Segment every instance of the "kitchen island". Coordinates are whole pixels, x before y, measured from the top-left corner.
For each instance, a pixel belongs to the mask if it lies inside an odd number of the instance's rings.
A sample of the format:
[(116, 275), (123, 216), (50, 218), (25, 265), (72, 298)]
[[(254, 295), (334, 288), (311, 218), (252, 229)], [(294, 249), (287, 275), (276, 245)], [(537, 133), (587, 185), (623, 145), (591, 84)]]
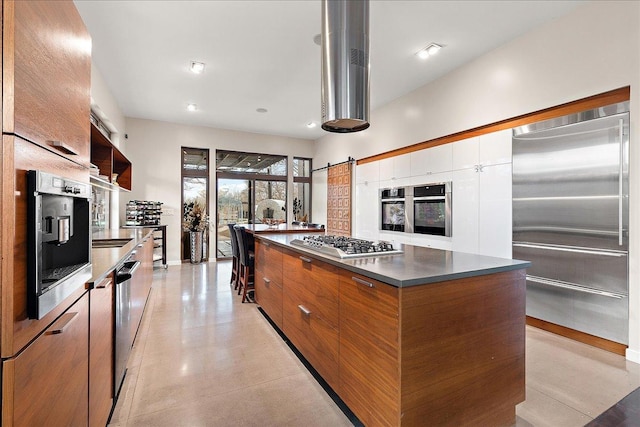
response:
[(367, 426), (478, 425), (494, 426), (515, 424), (515, 405), (525, 399), (525, 269), (529, 266), (527, 262), (404, 245), (402, 254), (337, 259), (290, 243), (303, 236), (291, 234), (256, 234), (255, 267), (256, 300), (263, 310), (362, 422)]

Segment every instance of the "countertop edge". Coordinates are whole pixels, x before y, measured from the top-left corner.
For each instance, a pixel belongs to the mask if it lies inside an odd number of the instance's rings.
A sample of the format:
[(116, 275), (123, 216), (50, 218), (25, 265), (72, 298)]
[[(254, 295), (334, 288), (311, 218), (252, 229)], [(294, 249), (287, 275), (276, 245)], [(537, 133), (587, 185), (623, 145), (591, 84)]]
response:
[[(504, 259), (506, 265), (484, 268), (467, 270), (467, 271), (444, 274), (440, 274), (416, 279), (402, 280), (387, 276), (352, 265), (344, 263), (339, 259), (298, 246), (293, 246), (289, 244), (285, 244), (273, 238), (275, 233), (267, 234), (254, 234), (255, 238), (267, 241), (280, 247), (296, 252), (305, 254), (313, 258), (352, 272), (390, 285), (398, 288), (402, 288), (422, 285), (452, 280), (479, 276), (523, 269), (529, 268), (532, 264), (528, 261), (509, 259)], [(386, 255), (391, 257), (404, 256), (403, 254), (397, 254), (395, 255)], [(428, 248), (431, 250), (440, 250), (438, 249)]]
[[(121, 237), (122, 233), (128, 233), (127, 237), (131, 236), (132, 241), (128, 243), (117, 251), (118, 255), (113, 256), (113, 248), (92, 248), (92, 277), (87, 282), (88, 287), (92, 288), (94, 284), (103, 279), (131, 254), (138, 244), (154, 232), (153, 226), (136, 228), (143, 231), (139, 237), (136, 229), (132, 228), (112, 230), (106, 230), (100, 233), (101, 238), (112, 238)], [(108, 262), (98, 263), (103, 265), (102, 271), (97, 271), (93, 261), (95, 252), (100, 253), (109, 258)], [(109, 265), (105, 269), (104, 265)]]

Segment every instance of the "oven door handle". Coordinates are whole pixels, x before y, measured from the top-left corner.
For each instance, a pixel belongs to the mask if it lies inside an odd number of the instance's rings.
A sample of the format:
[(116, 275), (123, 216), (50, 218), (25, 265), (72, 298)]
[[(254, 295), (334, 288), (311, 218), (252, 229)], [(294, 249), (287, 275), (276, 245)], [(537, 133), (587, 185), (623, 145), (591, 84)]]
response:
[(414, 202), (419, 201), (440, 201), (444, 202), (446, 201), (446, 197), (444, 196), (421, 196), (419, 197), (415, 197), (413, 198)]
[(403, 199), (381, 199), (381, 202), (384, 203), (390, 203), (405, 202), (405, 198), (401, 198)]

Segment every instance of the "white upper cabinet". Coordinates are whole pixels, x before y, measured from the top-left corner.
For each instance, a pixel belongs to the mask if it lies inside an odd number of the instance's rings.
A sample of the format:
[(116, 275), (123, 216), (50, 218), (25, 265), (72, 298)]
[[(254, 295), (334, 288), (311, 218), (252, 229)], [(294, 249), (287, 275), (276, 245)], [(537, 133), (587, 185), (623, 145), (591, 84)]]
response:
[(442, 172), (448, 171), (452, 171), (452, 147), (450, 143), (422, 150), (411, 153), (411, 176), (418, 176)]
[(410, 170), (411, 176), (415, 176), (426, 175), (428, 172), (428, 166), (427, 168), (428, 160), (428, 155), (429, 149), (425, 149), (410, 153)]
[(356, 176), (355, 180), (356, 184), (365, 183), (377, 182), (380, 180), (379, 173), (379, 161), (370, 162), (356, 166)]
[(473, 137), (452, 143), (452, 170), (459, 170), (473, 168), (479, 164), (479, 137)]
[(395, 156), (383, 159), (379, 161), (379, 177), (380, 181), (394, 180), (411, 176), (411, 154), (402, 154), (404, 155)]
[(483, 165), (490, 165), (512, 163), (512, 129), (507, 129), (505, 130), (483, 135), (479, 137), (479, 164)]

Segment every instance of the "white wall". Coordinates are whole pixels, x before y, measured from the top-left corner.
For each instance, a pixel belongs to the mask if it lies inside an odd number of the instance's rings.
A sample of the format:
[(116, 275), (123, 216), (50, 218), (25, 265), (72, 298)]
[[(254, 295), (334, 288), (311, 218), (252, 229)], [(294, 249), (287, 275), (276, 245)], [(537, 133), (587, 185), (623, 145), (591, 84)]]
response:
[[(631, 85), (630, 175), (630, 318), (628, 359), (640, 362), (640, 230), (640, 150), (635, 142), (640, 141), (639, 123), (640, 113), (640, 3), (636, 1), (593, 1), (579, 7), (570, 14), (522, 36), (433, 82), (371, 113), (371, 128), (355, 134), (329, 134), (316, 142), (314, 164), (338, 163), (349, 155), (357, 159), (525, 114), (622, 87)], [(314, 221), (323, 222), (322, 211), (315, 209), (325, 202), (315, 198), (317, 193), (314, 186)]]
[[(171, 215), (162, 215), (162, 223), (167, 225), (167, 257), (170, 264), (180, 263), (181, 215), (181, 147), (208, 148), (210, 152), (210, 203), (209, 210), (212, 219), (216, 216), (215, 195), (215, 150), (219, 149), (305, 157), (313, 157), (313, 142), (299, 139), (202, 127), (182, 125), (149, 120), (126, 118), (126, 126), (128, 137), (126, 144), (126, 154), (133, 165), (131, 193), (122, 193), (122, 207), (129, 200), (151, 200), (164, 202), (163, 211), (170, 211)], [(213, 228), (209, 239), (212, 251), (215, 237)], [(211, 251), (210, 258), (216, 258)]]
[(91, 76), (91, 88), (92, 108), (112, 132), (112, 143), (121, 149), (121, 144), (125, 130), (125, 117), (105, 81), (100, 71), (94, 63), (92, 63)]

